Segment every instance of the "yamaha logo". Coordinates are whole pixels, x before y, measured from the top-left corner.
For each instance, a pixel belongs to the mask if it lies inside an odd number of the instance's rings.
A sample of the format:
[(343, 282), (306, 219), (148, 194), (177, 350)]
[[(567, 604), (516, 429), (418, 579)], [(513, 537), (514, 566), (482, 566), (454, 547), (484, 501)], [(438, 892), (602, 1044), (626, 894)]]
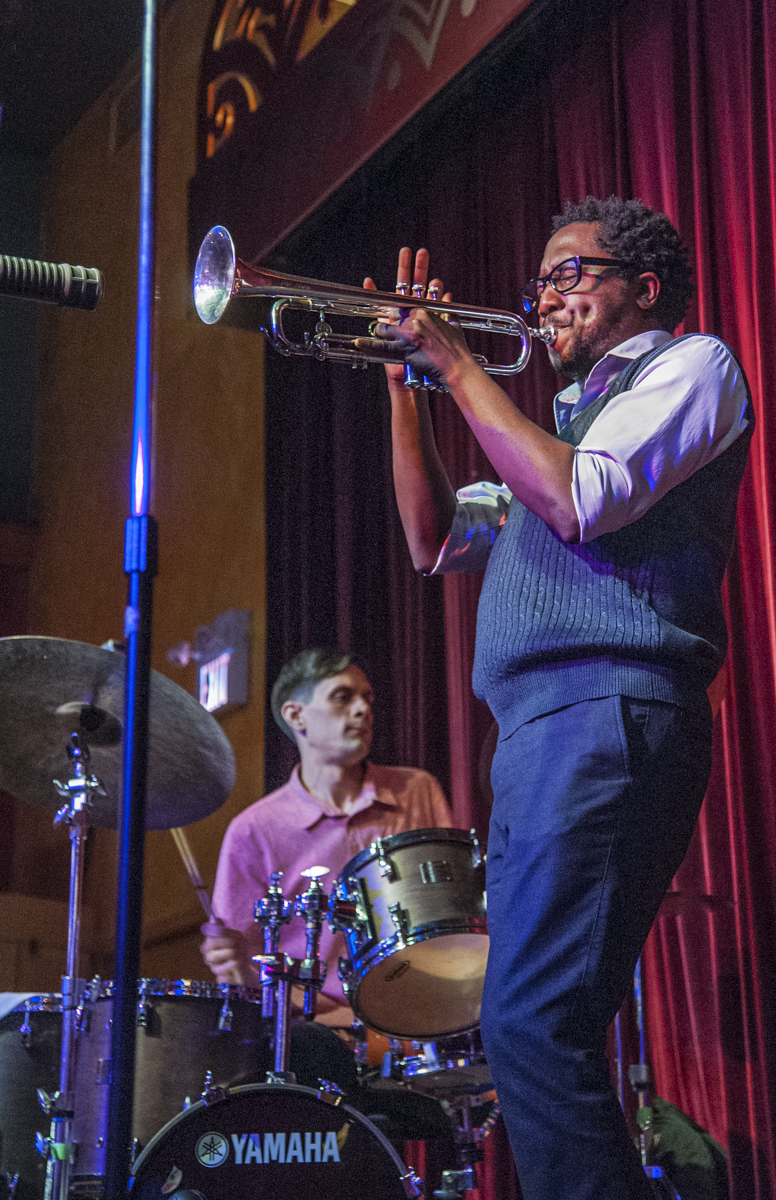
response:
[(202, 1165), (209, 1168), (220, 1166), (227, 1158), (229, 1153), (229, 1144), (224, 1136), (216, 1132), (212, 1132), (201, 1135), (196, 1144), (195, 1153), (198, 1162)]
[[(347, 1138), (350, 1127), (349, 1121), (337, 1132), (333, 1131), (260, 1133), (230, 1134), (235, 1166), (254, 1164), (262, 1165), (272, 1163), (339, 1163), (341, 1151)], [(217, 1132), (209, 1132), (200, 1136), (196, 1144), (195, 1155), (200, 1164), (209, 1168), (220, 1166), (227, 1160), (230, 1150), (229, 1142), (225, 1136)]]

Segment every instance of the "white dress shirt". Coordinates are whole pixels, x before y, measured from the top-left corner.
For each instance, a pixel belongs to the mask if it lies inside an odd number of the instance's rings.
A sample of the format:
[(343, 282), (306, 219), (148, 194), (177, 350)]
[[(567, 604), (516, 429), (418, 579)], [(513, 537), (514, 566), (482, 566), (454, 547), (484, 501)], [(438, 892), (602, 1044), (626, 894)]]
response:
[[(583, 542), (614, 531), (638, 519), (666, 493), (727, 449), (746, 427), (746, 388), (740, 368), (723, 344), (713, 337), (699, 335), (675, 343), (638, 373), (631, 387), (608, 402), (574, 451), (572, 493)], [(637, 335), (612, 349), (593, 367), (583, 386), (576, 382), (557, 395), (554, 402), (556, 424), (559, 431), (602, 394), (629, 362), (655, 347), (674, 340), (668, 332), (657, 330)], [(470, 506), (491, 528), (491, 543), (499, 525), (503, 523), (512, 493), (503, 485), (476, 483), (457, 492), (458, 503)], [(432, 573), (484, 567), (480, 550), (490, 550), (482, 536), (472, 537), (472, 527), (465, 531), (465, 544), (458, 535), (465, 523), (457, 520)], [(476, 533), (485, 533), (481, 524)]]

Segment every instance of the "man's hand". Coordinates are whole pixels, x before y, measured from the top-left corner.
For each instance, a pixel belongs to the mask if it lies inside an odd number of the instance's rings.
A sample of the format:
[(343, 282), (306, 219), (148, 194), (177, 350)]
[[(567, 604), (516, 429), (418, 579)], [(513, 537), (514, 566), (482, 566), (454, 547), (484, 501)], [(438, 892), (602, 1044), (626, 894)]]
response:
[(245, 935), (238, 931), (209, 923), (202, 926), (202, 932), (207, 935), (199, 948), (207, 964), (220, 983), (229, 983), (255, 987), (259, 986), (259, 972), (252, 962)]
[[(384, 320), (377, 327), (375, 337), (359, 338), (355, 345), (367, 355), (371, 349), (383, 354), (395, 349), (402, 362), (384, 364), (390, 388), (403, 387), (404, 375), (404, 352), (408, 343), (420, 345), (405, 327), (408, 321), (419, 312), (414, 308), (403, 322), (400, 315), (408, 310), (399, 308), (385, 311)], [(413, 269), (412, 249), (404, 246), (399, 253), (396, 289), (405, 289), (417, 303), (424, 298), (438, 297), (443, 290), (443, 281), (437, 278), (427, 285), (429, 266), (429, 255), (426, 249), (417, 250)], [(364, 289), (369, 290), (378, 290), (371, 276), (364, 279)], [(446, 302), (452, 301), (452, 294), (448, 292), (441, 297)]]

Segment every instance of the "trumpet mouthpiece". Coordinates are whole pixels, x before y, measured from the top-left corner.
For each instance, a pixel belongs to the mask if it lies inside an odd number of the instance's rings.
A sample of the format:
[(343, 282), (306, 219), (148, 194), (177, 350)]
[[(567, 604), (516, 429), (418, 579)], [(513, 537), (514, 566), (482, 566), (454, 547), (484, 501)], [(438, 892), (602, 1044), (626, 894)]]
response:
[(529, 332), (532, 337), (540, 340), (549, 346), (553, 345), (557, 336), (557, 331), (555, 327), (550, 325), (539, 328), (529, 328)]

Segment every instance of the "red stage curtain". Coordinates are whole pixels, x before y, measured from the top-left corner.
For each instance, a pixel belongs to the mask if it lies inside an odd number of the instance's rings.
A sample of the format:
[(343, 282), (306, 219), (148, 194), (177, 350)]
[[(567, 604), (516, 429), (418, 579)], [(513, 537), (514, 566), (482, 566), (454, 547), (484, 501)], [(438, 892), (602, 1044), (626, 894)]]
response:
[[(553, 212), (586, 194), (636, 196), (671, 215), (694, 253), (698, 293), (684, 328), (718, 333), (740, 354), (752, 387), (758, 423), (740, 501), (738, 545), (726, 582), (731, 644), (717, 725), (713, 776), (696, 836), (674, 886), (717, 897), (715, 905), (659, 918), (644, 955), (652, 1061), (659, 1093), (689, 1114), (729, 1149), (734, 1200), (769, 1200), (776, 1195), (774, 1056), (776, 1052), (776, 820), (774, 755), (776, 711), (776, 591), (773, 572), (775, 327), (776, 291), (776, 0), (627, 0), (588, 16), (591, 4), (568, 0), (547, 11), (543, 51), (473, 75), (463, 114), (451, 102), (383, 172), (366, 168), (339, 208), (331, 207), (283, 250), (289, 271), (357, 283), (368, 270), (384, 283), (392, 282), (397, 245), (430, 245), (433, 264), (460, 299), (514, 310), (518, 285), (537, 270)], [(451, 788), (456, 824), (484, 826), (485, 804), (476, 784), (477, 763), (491, 717), (470, 692), (478, 577), (446, 578), (442, 606), (439, 582), (414, 579), (392, 502), (387, 419), (376, 372), (324, 371), (315, 364), (290, 364), (268, 356), (268, 653), (270, 669), (310, 640), (348, 640), (374, 664), (375, 683), (387, 699), (381, 756), (447, 773), (440, 721), (448, 720)], [(455, 408), (442, 398), (434, 412), (441, 452), (456, 486), (493, 475)], [(540, 349), (526, 372), (507, 388), (526, 414), (550, 429), (555, 379)], [(500, 1199), (505, 1171), (503, 1140), (490, 1139), (483, 1173), (482, 1200)], [(271, 743), (270, 777), (277, 781), (287, 769)]]
[[(776, 1195), (773, 1093), (775, 1002), (776, 806), (774, 802), (774, 676), (776, 649), (773, 560), (774, 456), (776, 445), (773, 413), (775, 272), (774, 267), (776, 70), (775, 5), (757, 0), (638, 1), (624, 6), (566, 62), (556, 82), (543, 77), (516, 135), (505, 121), (480, 140), (477, 171), (469, 161), (452, 189), (455, 207), (470, 213), (478, 241), (469, 251), (475, 262), (486, 260), (491, 302), (507, 304), (515, 276), (532, 274), (537, 265), (536, 180), (565, 200), (592, 195), (634, 195), (671, 216), (694, 252), (698, 293), (684, 328), (715, 332), (738, 351), (753, 389), (758, 425), (740, 503), (738, 552), (727, 582), (731, 646), (717, 727), (713, 777), (694, 842), (673, 886), (719, 898), (711, 911), (698, 902), (683, 915), (660, 918), (644, 953), (652, 1063), (659, 1092), (697, 1120), (729, 1149), (734, 1197), (765, 1200)], [(467, 579), (445, 581), (452, 789), (460, 821), (465, 824), (466, 796), (474, 792), (478, 738), (466, 700), (477, 589)], [(443, 452), (455, 480), (469, 480), (471, 451), (461, 447), (456, 413), (439, 411)], [(522, 409), (547, 424), (549, 387), (538, 402), (535, 381), (520, 380), (514, 393)], [(446, 227), (443, 213), (437, 239), (444, 244)], [(512, 196), (503, 216), (507, 176)], [(508, 252), (515, 228), (518, 254)], [(496, 201), (480, 208), (482, 195)]]

